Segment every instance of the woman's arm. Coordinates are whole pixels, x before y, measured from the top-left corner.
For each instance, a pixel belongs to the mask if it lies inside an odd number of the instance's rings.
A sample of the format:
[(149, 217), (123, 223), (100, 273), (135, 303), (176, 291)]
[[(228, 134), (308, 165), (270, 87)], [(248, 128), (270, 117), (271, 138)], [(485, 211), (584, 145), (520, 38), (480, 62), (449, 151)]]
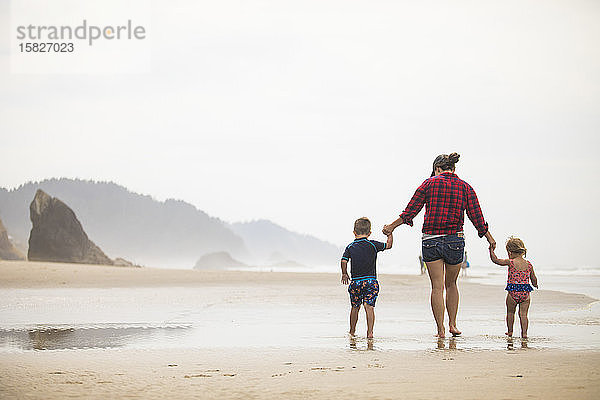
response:
[[(467, 215), (477, 230), (479, 237), (487, 236), (488, 231), (488, 225), (483, 216), (479, 202), (476, 194), (474, 190), (470, 185), (466, 184), (467, 191), (466, 194), (466, 209)], [(490, 238), (487, 239), (491, 246)]]
[(504, 259), (499, 259), (495, 254), (494, 249), (493, 249), (490, 247), (489, 249), (490, 257), (493, 263), (503, 266), (507, 266), (510, 264), (510, 260)]
[(413, 196), (409, 202), (407, 206), (400, 216), (400, 217), (390, 224), (384, 226), (383, 231), (385, 235), (392, 233), (394, 229), (403, 224), (413, 225), (412, 219), (420, 212), (423, 207), (425, 203), (426, 197), (426, 186), (427, 181), (425, 181), (415, 192)]
[(399, 218), (390, 224), (386, 225), (384, 225), (383, 230), (383, 234), (384, 234), (389, 237), (395, 229), (399, 226), (403, 224), (403, 220), (401, 216)]
[(489, 248), (492, 250), (495, 250), (496, 246), (496, 242), (489, 231), (489, 229), (484, 236), (487, 240), (489, 244)]

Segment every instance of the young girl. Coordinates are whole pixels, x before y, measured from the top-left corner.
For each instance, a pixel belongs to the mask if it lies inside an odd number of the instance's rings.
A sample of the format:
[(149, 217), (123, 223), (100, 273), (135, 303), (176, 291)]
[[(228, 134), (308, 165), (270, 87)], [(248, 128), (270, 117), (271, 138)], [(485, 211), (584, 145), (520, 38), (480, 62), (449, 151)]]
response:
[(519, 314), (521, 329), (521, 338), (527, 338), (528, 320), (528, 311), (530, 303), (530, 293), (533, 289), (529, 283), (530, 279), (534, 287), (538, 288), (537, 278), (534, 272), (532, 264), (524, 258), (527, 251), (522, 240), (511, 236), (506, 243), (506, 248), (509, 259), (498, 259), (496, 256), (492, 247), (489, 249), (492, 262), (498, 265), (504, 266), (508, 266), (508, 276), (506, 289), (508, 292), (506, 299), (507, 313), (506, 317), (507, 329), (506, 335), (511, 337), (513, 333), (513, 329), (516, 307), (519, 306)]

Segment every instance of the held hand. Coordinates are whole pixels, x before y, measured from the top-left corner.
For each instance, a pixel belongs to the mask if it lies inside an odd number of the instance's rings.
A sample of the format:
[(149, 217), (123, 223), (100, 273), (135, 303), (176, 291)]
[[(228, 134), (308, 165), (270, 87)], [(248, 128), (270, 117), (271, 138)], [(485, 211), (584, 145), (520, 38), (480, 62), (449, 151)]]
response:
[(349, 282), (349, 278), (348, 274), (342, 274), (341, 281), (342, 284), (347, 285)]
[(394, 228), (390, 225), (384, 225), (383, 229), (382, 231), (384, 235), (388, 236), (393, 233)]
[(489, 249), (493, 251), (496, 247), (496, 242), (491, 234), (488, 229), (485, 235), (486, 238), (489, 244)]
[(491, 235), (487, 237), (489, 245), (489, 247), (490, 251), (494, 251), (496, 247), (496, 242)]
[(532, 285), (537, 289), (538, 289), (538, 287), (537, 283)]

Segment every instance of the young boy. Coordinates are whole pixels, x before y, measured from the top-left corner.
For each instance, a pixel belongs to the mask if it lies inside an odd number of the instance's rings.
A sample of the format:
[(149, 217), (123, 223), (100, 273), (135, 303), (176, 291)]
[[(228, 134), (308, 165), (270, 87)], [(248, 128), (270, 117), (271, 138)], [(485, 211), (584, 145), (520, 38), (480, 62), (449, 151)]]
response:
[(363, 217), (356, 220), (354, 224), (354, 230), (355, 240), (347, 246), (341, 260), (341, 270), (342, 274), (341, 279), (342, 284), (348, 284), (350, 280), (347, 270), (347, 264), (350, 259), (351, 263), (351, 272), (352, 278), (348, 288), (352, 308), (350, 312), (350, 328), (349, 335), (354, 336), (360, 308), (363, 303), (364, 305), (367, 321), (367, 338), (373, 338), (373, 330), (375, 317), (374, 310), (375, 304), (379, 291), (379, 286), (376, 274), (376, 264), (377, 252), (392, 248), (393, 240), (392, 232), (387, 235), (387, 242), (385, 243), (374, 241), (368, 239), (371, 233), (371, 224), (368, 218)]

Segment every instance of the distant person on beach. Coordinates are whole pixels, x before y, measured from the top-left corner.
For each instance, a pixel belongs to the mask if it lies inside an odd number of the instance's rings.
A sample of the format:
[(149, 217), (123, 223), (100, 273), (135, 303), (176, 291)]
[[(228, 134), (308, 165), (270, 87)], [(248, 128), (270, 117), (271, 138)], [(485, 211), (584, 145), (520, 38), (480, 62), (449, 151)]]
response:
[(470, 266), (468, 259), (467, 253), (465, 250), (463, 262), (462, 261), (461, 266), (462, 276), (466, 276), (467, 275), (467, 271)]
[(425, 274), (426, 270), (426, 265), (421, 254), (420, 254), (418, 258), (420, 266), (421, 275)]
[(506, 335), (512, 338), (516, 308), (519, 307), (519, 316), (521, 328), (521, 338), (527, 338), (527, 332), (529, 323), (528, 318), (528, 311), (530, 304), (530, 292), (534, 290), (529, 283), (530, 281), (537, 290), (538, 282), (532, 265), (529, 261), (525, 259), (527, 250), (522, 240), (511, 236), (506, 243), (506, 248), (509, 259), (498, 259), (495, 254), (494, 249), (490, 248), (490, 258), (495, 264), (503, 266), (508, 266), (507, 291), (506, 302), (507, 312), (506, 316), (507, 330)]
[[(349, 335), (354, 336), (360, 308), (363, 304), (365, 309), (367, 324), (367, 338), (373, 338), (373, 330), (375, 319), (374, 309), (379, 290), (376, 272), (376, 260), (378, 252), (392, 248), (393, 240), (392, 233), (387, 234), (387, 242), (384, 243), (367, 239), (371, 233), (371, 221), (367, 218), (363, 217), (356, 220), (354, 224), (354, 230), (355, 240), (346, 247), (341, 260), (341, 284), (349, 284), (348, 290), (351, 304)], [(351, 264), (351, 279), (348, 274), (347, 266), (349, 260)]]
[(496, 244), (485, 221), (475, 192), (471, 186), (455, 174), (455, 165), (459, 159), (459, 153), (439, 155), (434, 161), (431, 176), (418, 188), (407, 206), (398, 219), (383, 228), (383, 234), (392, 233), (395, 228), (403, 224), (413, 226), (413, 219), (425, 205), (426, 209), (422, 233), (422, 254), (427, 267), (431, 284), (431, 307), (437, 327), (437, 337), (445, 338), (444, 315), (444, 287), (446, 291), (446, 306), (449, 319), (449, 330), (453, 336), (461, 334), (456, 325), (456, 318), (459, 300), (459, 293), (456, 283), (464, 256), (465, 243), (463, 230), (465, 209), (469, 218), (477, 230), (480, 237), (485, 237), (493, 250)]

